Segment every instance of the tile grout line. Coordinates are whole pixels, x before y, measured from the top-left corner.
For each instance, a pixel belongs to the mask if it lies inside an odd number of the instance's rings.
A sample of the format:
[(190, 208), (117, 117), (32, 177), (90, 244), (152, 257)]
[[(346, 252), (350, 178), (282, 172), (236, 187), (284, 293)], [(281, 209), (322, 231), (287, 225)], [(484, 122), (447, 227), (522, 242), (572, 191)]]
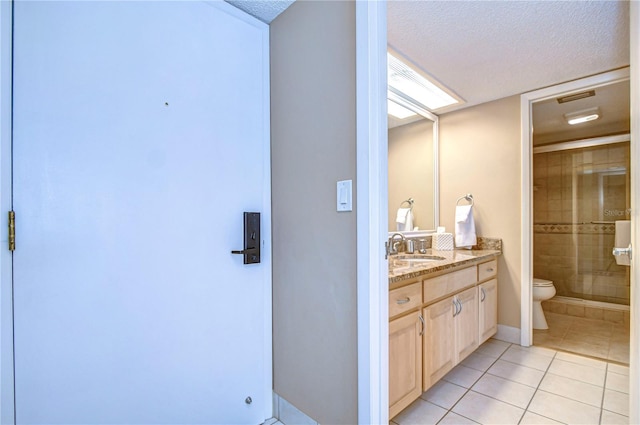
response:
[[(532, 402), (539, 390), (539, 388), (541, 384), (544, 380), (554, 360), (555, 360), (558, 353), (556, 350), (554, 354), (551, 359), (551, 360), (538, 384), (535, 389), (535, 390), (524, 411), (525, 412), (519, 422), (520, 423), (521, 423), (523, 418), (526, 413), (526, 412), (530, 412), (529, 408)], [(534, 413), (537, 415), (539, 415), (538, 413), (532, 412), (530, 413)], [(555, 421), (555, 419), (551, 418), (547, 418), (553, 420)], [(540, 415), (541, 416), (545, 417), (547, 416)]]
[[(457, 401), (449, 408), (447, 412), (437, 423), (441, 423), (444, 418), (450, 413), (453, 413), (471, 421), (475, 423), (479, 423), (474, 420), (463, 415), (455, 412), (453, 412), (454, 407), (471, 391), (471, 389), (487, 372), (501, 357), (509, 348), (515, 344), (509, 343), (509, 345), (487, 368), (480, 376), (480, 377), (471, 384)], [(448, 381), (446, 381), (454, 385), (458, 385)], [(481, 352), (477, 354), (482, 354)]]
[(602, 424), (602, 419), (604, 407), (604, 400), (606, 392), (606, 386), (608, 378), (609, 370), (609, 363), (607, 363), (605, 370), (605, 380), (603, 384), (603, 389), (601, 401), (600, 405), (600, 409), (599, 424)]

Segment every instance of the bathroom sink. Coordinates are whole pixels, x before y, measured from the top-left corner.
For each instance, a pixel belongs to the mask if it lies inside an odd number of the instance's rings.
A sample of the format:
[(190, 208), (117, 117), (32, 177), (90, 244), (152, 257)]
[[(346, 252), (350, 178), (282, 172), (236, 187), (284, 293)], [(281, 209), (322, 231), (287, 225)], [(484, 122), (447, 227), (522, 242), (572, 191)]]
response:
[(439, 261), (447, 259), (445, 257), (429, 255), (401, 255), (390, 259), (389, 265), (391, 269), (396, 272), (400, 272), (408, 270), (412, 270), (413, 268)]

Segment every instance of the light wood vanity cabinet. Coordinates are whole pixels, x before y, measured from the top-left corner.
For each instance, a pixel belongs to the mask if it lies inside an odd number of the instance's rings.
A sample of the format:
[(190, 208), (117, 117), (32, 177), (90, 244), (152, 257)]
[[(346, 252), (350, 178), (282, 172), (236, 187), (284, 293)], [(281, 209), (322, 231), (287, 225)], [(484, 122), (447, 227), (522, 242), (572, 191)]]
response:
[(419, 310), (407, 315), (389, 322), (389, 395), (390, 417), (393, 417), (421, 395), (422, 391), (422, 369), (423, 364), (422, 351), (422, 335), (424, 327)]
[(423, 390), (427, 390), (449, 371), (478, 347), (478, 289), (474, 286), (455, 295), (424, 308), (423, 313), (425, 321), (424, 354)]
[(485, 341), (497, 332), (497, 260), (492, 260), (425, 279), (412, 278), (389, 292), (389, 339), (389, 391), (390, 419), (395, 416), (434, 384)]
[[(497, 293), (498, 283), (496, 278), (497, 274), (497, 264), (495, 260), (478, 265), (479, 278), (478, 293), (479, 319), (479, 344), (483, 343), (497, 332), (497, 310), (498, 298)], [(484, 282), (482, 282), (487, 279), (491, 279)]]

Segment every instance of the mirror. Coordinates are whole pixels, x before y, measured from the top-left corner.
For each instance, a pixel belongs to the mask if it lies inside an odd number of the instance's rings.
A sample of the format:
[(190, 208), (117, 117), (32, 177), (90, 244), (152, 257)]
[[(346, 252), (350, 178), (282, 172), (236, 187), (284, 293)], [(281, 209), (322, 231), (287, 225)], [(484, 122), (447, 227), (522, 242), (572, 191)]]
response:
[[(417, 231), (401, 232), (413, 236), (435, 232), (438, 225), (438, 169), (437, 165), (438, 151), (438, 117), (427, 111), (410, 104), (402, 102), (402, 106), (412, 111), (415, 115), (402, 119), (397, 118), (390, 114), (388, 118), (388, 176), (389, 204), (388, 208), (389, 232), (394, 233), (398, 231), (397, 218), (399, 208), (410, 206), (406, 201), (410, 198), (414, 200), (412, 209), (413, 219), (413, 228), (418, 227)], [(401, 103), (401, 99), (394, 99), (394, 102)]]

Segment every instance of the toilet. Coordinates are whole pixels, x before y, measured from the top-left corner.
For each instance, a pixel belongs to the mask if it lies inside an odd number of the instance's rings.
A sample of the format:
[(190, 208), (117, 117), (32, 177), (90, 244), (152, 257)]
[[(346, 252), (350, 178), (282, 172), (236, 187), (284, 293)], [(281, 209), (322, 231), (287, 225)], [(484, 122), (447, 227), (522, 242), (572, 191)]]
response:
[(538, 278), (534, 278), (532, 288), (532, 298), (533, 300), (532, 307), (533, 329), (548, 329), (548, 325), (541, 305), (541, 301), (547, 300), (553, 297), (556, 293), (556, 291), (552, 281)]

